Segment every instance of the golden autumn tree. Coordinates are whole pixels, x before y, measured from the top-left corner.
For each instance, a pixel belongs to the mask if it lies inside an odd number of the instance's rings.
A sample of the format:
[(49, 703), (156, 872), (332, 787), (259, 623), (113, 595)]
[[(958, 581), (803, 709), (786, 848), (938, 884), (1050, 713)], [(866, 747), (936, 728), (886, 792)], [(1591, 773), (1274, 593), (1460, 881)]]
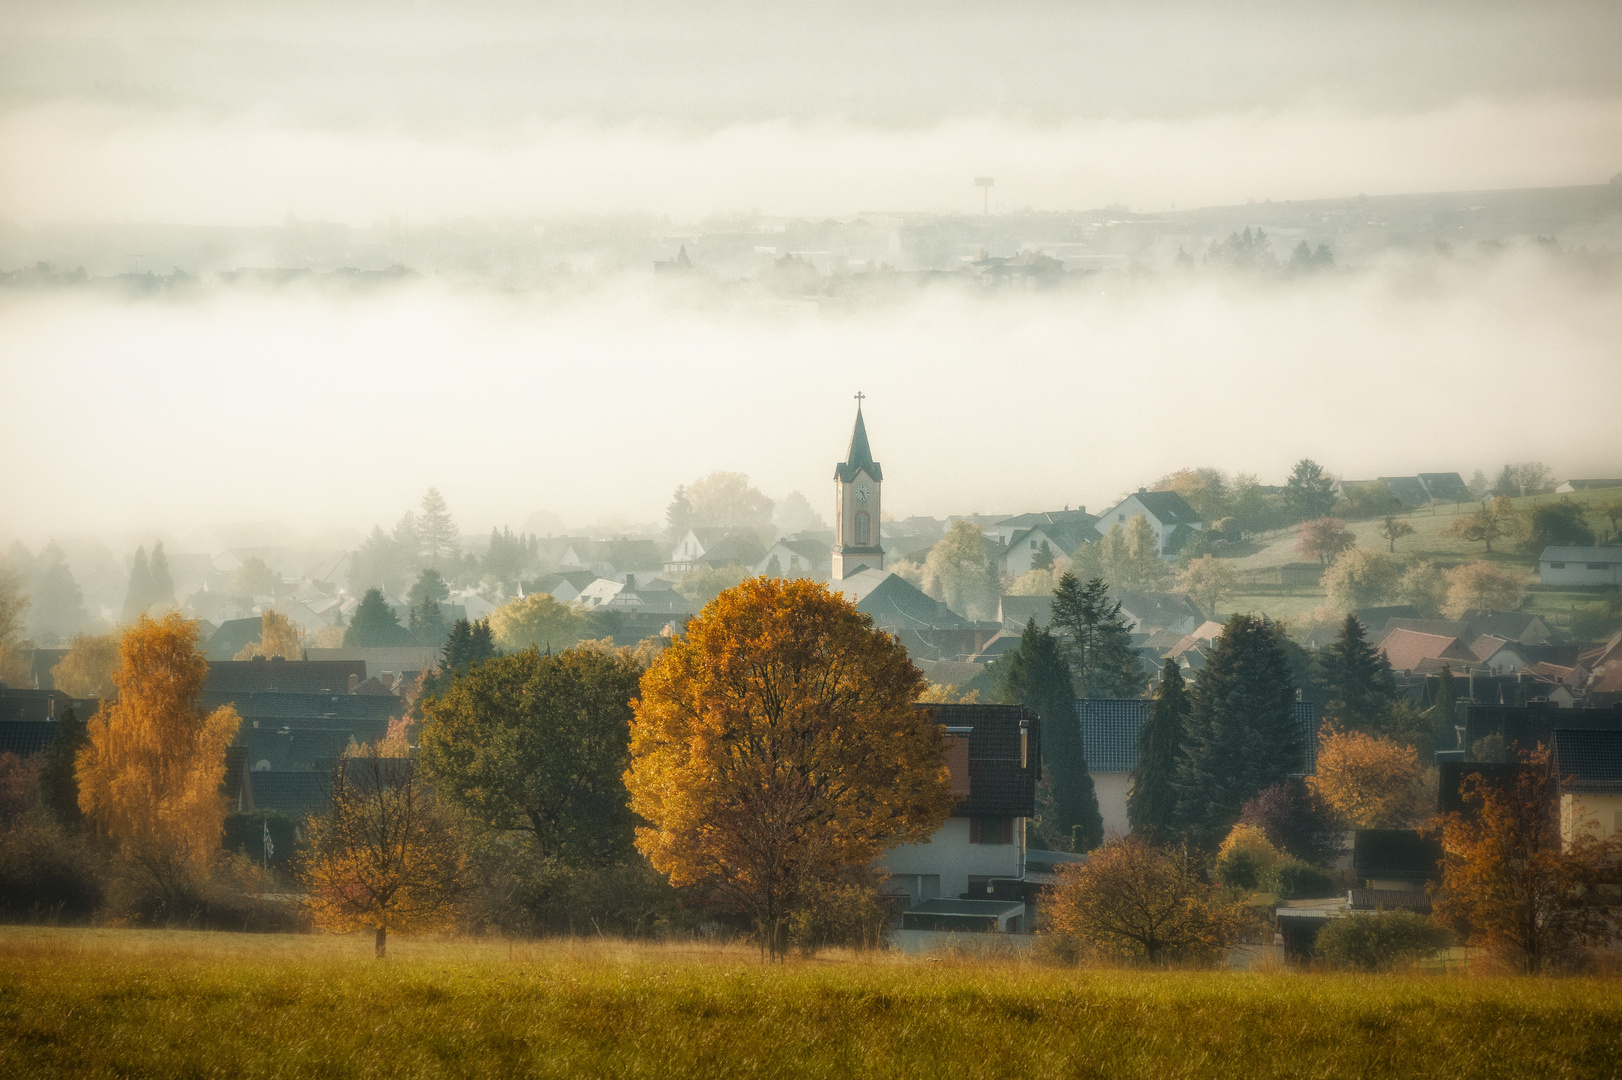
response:
[(1477, 773), (1466, 777), (1460, 791), (1468, 813), (1451, 813), (1443, 820), (1443, 892), (1436, 906), (1437, 916), (1470, 943), (1510, 958), (1530, 974), (1572, 957), (1580, 947), (1616, 941), (1620, 928), (1606, 906), (1606, 888), (1614, 890), (1622, 873), (1622, 836), (1601, 837), (1596, 829), (1574, 830), (1574, 835), (1562, 838), (1560, 815), (1560, 779), (1552, 772), (1549, 752), (1541, 747), (1522, 756), (1522, 766), (1507, 783), (1490, 784)]
[(306, 905), (319, 926), (332, 931), (372, 930), (377, 958), (385, 958), (388, 932), (421, 932), (451, 926), (468, 863), (453, 827), (419, 777), (410, 758), (342, 758), (333, 770), (328, 810), (306, 821), (308, 848), (297, 867), (309, 893)]
[(268, 658), (279, 657), (289, 660), (298, 660), (302, 655), (302, 631), (290, 618), (271, 609), (263, 611), (261, 638), (259, 642), (246, 644), (232, 659), (239, 660), (250, 660), (257, 656)]
[(1321, 727), (1315, 773), (1305, 779), (1309, 788), (1327, 807), (1359, 829), (1402, 828), (1423, 824), (1434, 813), (1433, 784), (1415, 749), (1388, 739), (1359, 732), (1342, 732), (1331, 722)]
[(753, 578), (717, 596), (644, 674), (631, 728), (631, 766), (626, 775), (632, 810), (650, 824), (637, 830), (637, 846), (674, 885), (698, 885), (752, 916), (769, 956), (782, 955), (788, 920), (817, 888), (899, 844), (924, 841), (946, 820), (954, 800), (944, 762), (944, 735), (927, 711), (913, 707), (926, 685), (899, 642), (826, 585), (805, 579)]
[(110, 633), (103, 635), (76, 635), (71, 639), (68, 653), (51, 669), (55, 687), (71, 697), (105, 699), (112, 697), (116, 691), (114, 678), (119, 662), (119, 635)]
[(1090, 854), (1086, 862), (1065, 865), (1046, 908), (1051, 933), (1086, 950), (1156, 963), (1169, 960), (1206, 960), (1234, 939), (1243, 922), (1240, 912), (1218, 900), (1203, 867), (1186, 848), (1175, 850), (1153, 846), (1137, 837), (1111, 840)]
[(240, 718), (230, 705), (206, 713), (199, 704), (208, 666), (198, 646), (197, 624), (173, 611), (157, 619), (143, 615), (120, 637), (115, 701), (104, 703), (87, 725), (87, 742), (77, 755), (76, 770), (80, 807), (100, 833), (117, 840), (127, 863), (144, 874), (161, 895), (170, 895), (192, 875), (205, 872), (212, 857), (219, 850), (226, 805), (219, 791), (225, 768), (225, 752), (238, 730)]

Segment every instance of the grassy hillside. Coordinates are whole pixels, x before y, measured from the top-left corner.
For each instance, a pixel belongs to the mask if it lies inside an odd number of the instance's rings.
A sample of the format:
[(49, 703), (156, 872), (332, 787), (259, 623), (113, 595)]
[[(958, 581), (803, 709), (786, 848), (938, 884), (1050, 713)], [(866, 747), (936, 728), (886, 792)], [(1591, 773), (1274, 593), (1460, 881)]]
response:
[[(1424, 558), (1448, 565), (1485, 559), (1512, 569), (1536, 584), (1535, 554), (1520, 552), (1515, 540), (1500, 541), (1489, 556), (1482, 544), (1441, 537), (1442, 530), (1457, 517), (1475, 511), (1476, 505), (1429, 507), (1401, 516), (1416, 532), (1397, 541), (1394, 554), (1404, 564)], [(1314, 587), (1250, 586), (1222, 605), (1222, 612), (1261, 611), (1278, 618), (1300, 619), (1324, 603), (1324, 590)], [(1305, 562), (1294, 550), (1299, 537), (1299, 526), (1257, 535), (1240, 547), (1228, 560), (1244, 581), (1267, 577), (1279, 567)], [(1564, 624), (1575, 608), (1596, 603), (1595, 593), (1581, 590), (1570, 591), (1534, 588), (1529, 594), (1524, 610), (1536, 611)], [(1523, 511), (1541, 503), (1569, 499), (1588, 508), (1587, 522), (1602, 539), (1612, 534), (1611, 521), (1590, 508), (1621, 493), (1612, 489), (1512, 499), (1512, 503)], [(1378, 534), (1384, 519), (1347, 523), (1360, 547), (1386, 552), (1390, 544)]]
[(970, 966), (882, 957), (764, 967), (747, 954), (614, 944), (464, 945), (401, 942), (388, 962), (371, 960), (365, 939), (4, 928), (0, 938), (0, 1075), (38, 1077), (306, 1077), (485, 1076), (690, 1077), (1068, 1077), (1533, 1076), (1616, 1077), (1622, 1034), (1622, 994), (1609, 982), (1451, 977), (1081, 971), (1014, 964)]

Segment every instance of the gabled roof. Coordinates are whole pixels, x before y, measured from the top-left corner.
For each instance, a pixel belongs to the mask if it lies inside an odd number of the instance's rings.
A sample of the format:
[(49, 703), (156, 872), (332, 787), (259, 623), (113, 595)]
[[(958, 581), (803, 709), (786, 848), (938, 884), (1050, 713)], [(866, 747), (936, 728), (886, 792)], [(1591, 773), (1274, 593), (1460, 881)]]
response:
[(1484, 661), (1489, 660), (1510, 643), (1504, 638), (1483, 634), (1470, 643), (1469, 650), (1477, 659)]
[(58, 722), (53, 720), (8, 720), (0, 720), (0, 753), (10, 753), (24, 758), (43, 751), (51, 744), (60, 728)]
[[(1136, 629), (1146, 633), (1158, 628), (1187, 623), (1189, 619), (1200, 620), (1201, 614), (1184, 593), (1158, 593), (1119, 589), (1111, 589), (1111, 598), (1121, 602), (1122, 613), (1131, 615), (1136, 622)], [(1220, 634), (1220, 624), (1212, 624), (1218, 627), (1216, 633)]]
[(837, 465), (835, 479), (841, 482), (853, 482), (858, 471), (865, 471), (875, 482), (882, 482), (882, 471), (880, 465), (872, 459), (863, 416), (859, 405), (846, 461)]
[(1073, 522), (1055, 522), (1039, 523), (1012, 533), (1008, 543), (1008, 549), (1012, 550), (1026, 540), (1046, 538), (1055, 550), (1055, 554), (1069, 556), (1095, 536), (1096, 519), (1084, 515), (1089, 520)]
[(1379, 644), (1378, 651), (1384, 654), (1393, 671), (1413, 671), (1426, 659), (1435, 658), (1472, 662), (1477, 659), (1456, 637), (1423, 633), (1399, 628), (1386, 635)]
[(1622, 563), (1622, 547), (1607, 547), (1550, 546), (1545, 548), (1539, 557), (1540, 562), (1558, 561), (1571, 562), (1590, 562), (1611, 564)]
[(773, 548), (780, 547), (798, 556), (814, 566), (829, 561), (832, 552), (829, 545), (815, 539), (792, 537), (778, 540)]
[(1135, 491), (1115, 506), (1111, 506), (1093, 527), (1100, 532), (1110, 528), (1109, 516), (1133, 499), (1162, 525), (1199, 524), (1200, 518), (1186, 499), (1174, 491)]
[(867, 569), (834, 583), (833, 587), (853, 601), (858, 610), (872, 616), (876, 626), (888, 630), (925, 630), (934, 628), (962, 626), (964, 620), (943, 603), (929, 596), (897, 574), (883, 570)]
[(1417, 475), (1407, 477), (1378, 477), (1379, 481), (1385, 484), (1400, 504), (1405, 508), (1422, 506), (1431, 501), (1432, 497), (1423, 481)]
[(707, 546), (702, 554), (695, 561), (717, 568), (728, 565), (755, 566), (764, 558), (766, 553), (762, 544), (751, 533), (731, 532)]
[(1457, 471), (1448, 473), (1420, 473), (1417, 478), (1425, 485), (1433, 500), (1443, 501), (1464, 502), (1472, 500), (1468, 486)]
[(1029, 596), (1003, 595), (999, 601), (999, 619), (1005, 626), (1022, 630), (1029, 620), (1035, 618), (1038, 628), (1046, 628), (1051, 621), (1051, 616), (1053, 597), (1049, 595), (1043, 596)]

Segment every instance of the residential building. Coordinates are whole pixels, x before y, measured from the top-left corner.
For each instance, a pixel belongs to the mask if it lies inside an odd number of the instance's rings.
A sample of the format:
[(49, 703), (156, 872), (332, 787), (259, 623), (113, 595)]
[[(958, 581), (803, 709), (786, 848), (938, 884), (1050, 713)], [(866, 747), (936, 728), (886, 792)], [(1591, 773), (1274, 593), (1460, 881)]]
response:
[(779, 539), (768, 549), (764, 558), (753, 569), (757, 575), (788, 577), (802, 577), (826, 581), (831, 574), (832, 552), (828, 544), (813, 538), (794, 536)]
[(1602, 730), (1555, 728), (1551, 735), (1551, 766), (1560, 780), (1560, 819), (1563, 845), (1568, 848), (1581, 837), (1587, 836), (1597, 840), (1608, 840), (1622, 832), (1622, 729)]
[(1096, 533), (1104, 535), (1115, 525), (1125, 526), (1135, 516), (1144, 516), (1153, 531), (1157, 550), (1164, 559), (1174, 557), (1195, 531), (1204, 530), (1205, 524), (1182, 496), (1174, 491), (1151, 491), (1142, 488), (1100, 515), (1093, 527)]
[(718, 569), (731, 564), (753, 568), (765, 559), (766, 550), (759, 537), (753, 530), (744, 529), (699, 527), (687, 530), (663, 563), (665, 573), (677, 575), (702, 568)]
[[(972, 704), (924, 705), (944, 728), (948, 739), (946, 759), (956, 803), (947, 822), (925, 843), (895, 847), (875, 863), (887, 873), (886, 888), (916, 918), (903, 924), (913, 929), (991, 929), (982, 920), (989, 915), (998, 930), (1029, 931), (1029, 920), (1019, 921), (1025, 910), (1010, 911), (991, 898), (1015, 895), (1019, 904), (1025, 899), (1019, 885), (1025, 877), (1025, 822), (1035, 813), (1035, 791), (1041, 768), (1040, 726), (1034, 713), (1020, 706)], [(965, 908), (928, 902), (978, 900), (988, 906)], [(950, 920), (973, 917), (982, 921), (955, 923)]]
[(1539, 580), (1542, 585), (1576, 586), (1622, 586), (1622, 547), (1591, 547), (1549, 546), (1539, 555)]

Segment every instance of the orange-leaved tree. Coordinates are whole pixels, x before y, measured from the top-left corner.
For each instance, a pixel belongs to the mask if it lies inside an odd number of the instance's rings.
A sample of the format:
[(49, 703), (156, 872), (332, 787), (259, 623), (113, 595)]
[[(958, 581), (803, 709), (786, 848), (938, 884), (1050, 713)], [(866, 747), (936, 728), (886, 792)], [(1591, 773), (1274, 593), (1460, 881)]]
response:
[(1434, 812), (1433, 786), (1415, 748), (1361, 732), (1343, 732), (1330, 720), (1320, 730), (1315, 773), (1305, 779), (1308, 787), (1327, 807), (1360, 829), (1403, 828), (1423, 824)]
[(468, 862), (454, 828), (417, 774), (412, 759), (370, 757), (340, 759), (332, 775), (328, 809), (306, 820), (307, 849), (300, 859), (297, 870), (308, 890), (306, 905), (319, 926), (336, 931), (373, 930), (376, 957), (385, 958), (388, 932), (417, 932), (450, 926), (454, 919), (454, 904), (463, 887)]
[(302, 629), (288, 617), (268, 608), (261, 616), (262, 629), (260, 641), (247, 644), (234, 656), (234, 660), (250, 660), (256, 657), (274, 658), (279, 657), (293, 661), (302, 657)]
[(1605, 907), (1604, 887), (1617, 885), (1622, 837), (1599, 838), (1593, 829), (1577, 829), (1563, 842), (1560, 815), (1560, 778), (1550, 769), (1550, 755), (1542, 746), (1521, 756), (1521, 766), (1506, 782), (1488, 783), (1479, 773), (1467, 775), (1460, 789), (1467, 812), (1449, 814), (1443, 823), (1443, 891), (1436, 908), (1438, 916), (1469, 942), (1508, 957), (1531, 974), (1571, 957), (1580, 947), (1616, 939), (1618, 926)]
[(925, 841), (946, 820), (954, 801), (944, 760), (944, 736), (927, 711), (913, 706), (926, 684), (900, 644), (825, 585), (805, 579), (754, 578), (722, 593), (689, 622), (685, 633), (644, 674), (631, 729), (631, 766), (626, 775), (633, 810), (650, 824), (638, 829), (636, 845), (676, 885), (698, 885), (751, 916), (771, 957), (783, 954), (787, 921), (819, 885), (867, 863), (895, 844)]
[(1086, 950), (1143, 960), (1153, 964), (1169, 960), (1207, 960), (1233, 939), (1244, 923), (1240, 911), (1220, 901), (1208, 880), (1205, 868), (1188, 849), (1158, 848), (1137, 837), (1112, 840), (1090, 854), (1086, 862), (1065, 865), (1046, 909), (1051, 933)]
[(173, 611), (157, 619), (142, 615), (119, 640), (119, 666), (113, 677), (118, 698), (103, 704), (87, 725), (87, 739), (75, 765), (80, 807), (101, 833), (118, 841), (121, 853), (133, 867), (146, 874), (162, 899), (176, 899), (173, 891), (185, 887), (189, 875), (205, 872), (220, 845), (226, 805), (219, 791), (225, 768), (225, 752), (241, 724), (237, 712), (227, 705), (205, 713), (200, 702), (207, 664), (199, 648), (197, 624)]

